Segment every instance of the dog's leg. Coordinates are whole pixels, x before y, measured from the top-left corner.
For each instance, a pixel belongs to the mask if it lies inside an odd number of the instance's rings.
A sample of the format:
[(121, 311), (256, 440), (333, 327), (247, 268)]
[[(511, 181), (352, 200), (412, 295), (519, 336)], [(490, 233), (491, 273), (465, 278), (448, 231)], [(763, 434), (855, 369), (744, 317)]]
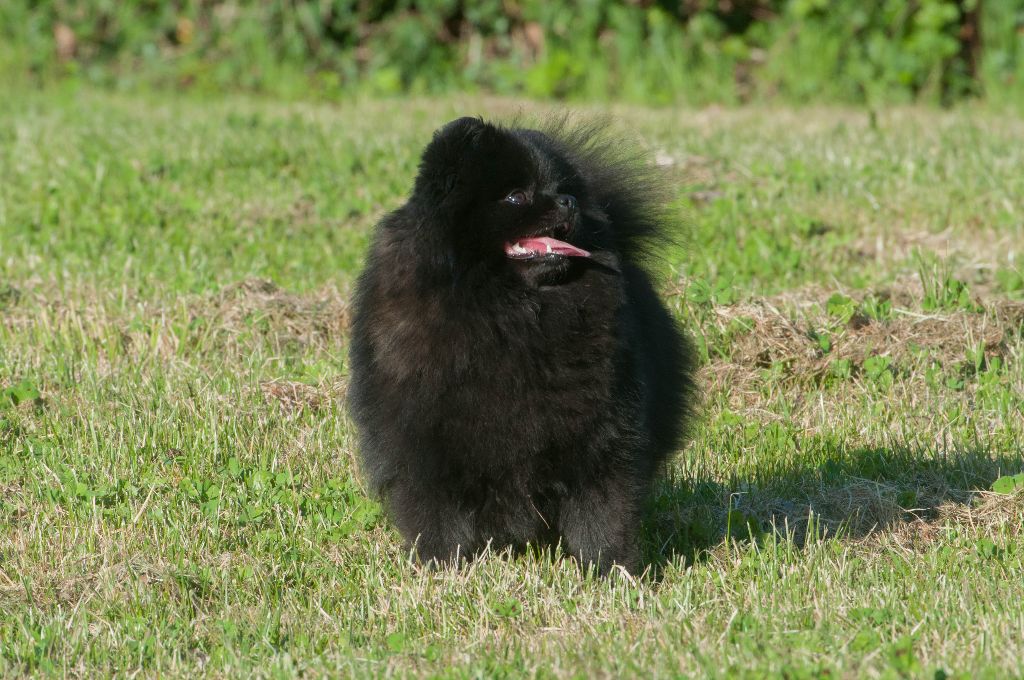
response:
[(593, 564), (601, 575), (607, 574), (614, 564), (621, 566), (631, 573), (636, 573), (640, 567), (640, 554), (638, 540), (639, 514), (639, 502), (629, 490), (632, 486), (629, 480), (609, 479), (603, 484), (579, 488), (575, 494), (562, 500), (558, 521), (558, 529), (562, 537), (565, 552), (578, 558), (584, 568)]
[(440, 566), (470, 559), (484, 546), (477, 545), (473, 519), (453, 504), (441, 501), (436, 492), (407, 485), (390, 491), (388, 505), (395, 522), (408, 547), (414, 551), (418, 560), (425, 564), (434, 562)]

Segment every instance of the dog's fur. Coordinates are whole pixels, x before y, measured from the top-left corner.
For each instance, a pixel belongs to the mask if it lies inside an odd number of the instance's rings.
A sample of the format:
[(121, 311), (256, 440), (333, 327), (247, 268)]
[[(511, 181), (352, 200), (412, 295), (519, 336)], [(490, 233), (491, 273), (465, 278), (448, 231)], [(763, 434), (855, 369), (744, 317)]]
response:
[[(555, 544), (604, 572), (614, 563), (635, 571), (641, 564), (638, 540), (641, 505), (664, 461), (681, 444), (694, 396), (694, 352), (653, 290), (643, 264), (662, 236), (665, 213), (650, 191), (649, 172), (636, 160), (623, 159), (600, 129), (557, 124), (545, 132), (462, 118), (438, 130), (424, 152), (410, 200), (380, 222), (356, 290), (351, 345), (350, 408), (358, 429), (362, 467), (373, 489), (382, 496), (401, 533), (423, 561), (471, 557), (490, 543), (497, 548)], [(550, 234), (557, 227), (571, 245), (590, 251), (591, 258), (546, 256), (523, 262), (508, 258), (503, 243), (534, 234)], [(530, 205), (510, 205), (509, 191), (529, 188)], [(555, 203), (563, 194), (575, 197), (575, 211)]]

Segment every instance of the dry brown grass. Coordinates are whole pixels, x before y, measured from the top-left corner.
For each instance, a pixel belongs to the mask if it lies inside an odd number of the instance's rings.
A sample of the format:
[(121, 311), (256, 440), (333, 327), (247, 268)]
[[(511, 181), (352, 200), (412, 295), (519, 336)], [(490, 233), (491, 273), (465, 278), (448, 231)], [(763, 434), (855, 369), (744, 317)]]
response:
[(276, 379), (260, 383), (260, 390), (268, 403), (277, 404), (286, 413), (290, 414), (299, 412), (305, 409), (313, 411), (320, 411), (328, 407), (332, 404), (342, 404), (347, 388), (347, 380), (342, 378), (335, 381), (322, 382), (316, 386), (301, 382)]
[(334, 287), (326, 287), (308, 294), (299, 295), (285, 291), (269, 280), (253, 278), (225, 287), (214, 295), (196, 302), (191, 308), (193, 318), (205, 326), (210, 341), (220, 349), (241, 351), (251, 349), (253, 338), (276, 352), (288, 347), (307, 349), (335, 348), (342, 344), (349, 324), (348, 298), (344, 292)]
[[(905, 286), (881, 293), (893, 302), (892, 317), (880, 322), (856, 313), (845, 325), (839, 326), (825, 311), (830, 292), (817, 288), (715, 308), (710, 321), (721, 335), (729, 335), (731, 339), (728, 358), (715, 358), (706, 370), (714, 387), (727, 386), (739, 393), (752, 393), (765, 368), (781, 365), (786, 381), (803, 384), (820, 383), (835, 361), (848, 360), (855, 369), (871, 356), (891, 357), (895, 369), (906, 368), (924, 357), (947, 367), (965, 360), (965, 350), (983, 347), (986, 358), (1004, 358), (1019, 345), (1024, 314), (1024, 303), (1004, 300), (991, 301), (980, 311), (922, 312), (912, 301), (920, 298)], [(820, 346), (815, 334), (829, 330), (831, 348), (827, 353)], [(745, 332), (732, 332), (737, 323), (748, 328)], [(907, 379), (921, 378), (915, 374)]]

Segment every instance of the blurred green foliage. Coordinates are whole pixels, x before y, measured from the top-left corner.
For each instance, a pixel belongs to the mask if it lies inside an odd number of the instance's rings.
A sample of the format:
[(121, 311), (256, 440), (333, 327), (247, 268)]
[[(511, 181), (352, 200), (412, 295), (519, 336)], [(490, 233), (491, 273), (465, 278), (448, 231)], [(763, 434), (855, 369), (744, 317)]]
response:
[(1018, 101), (1024, 88), (1018, 75), (1024, 62), (1024, 0), (579, 0), (561, 3), (548, 0), (178, 0), (174, 2), (97, 0), (6, 0), (0, 4), (0, 68), (6, 75), (42, 83), (71, 76), (122, 88), (146, 86), (263, 91), (279, 94), (436, 93), (455, 89), (576, 99), (620, 99), (648, 103), (731, 103), (758, 99), (882, 103), (918, 100), (948, 103), (971, 95)]

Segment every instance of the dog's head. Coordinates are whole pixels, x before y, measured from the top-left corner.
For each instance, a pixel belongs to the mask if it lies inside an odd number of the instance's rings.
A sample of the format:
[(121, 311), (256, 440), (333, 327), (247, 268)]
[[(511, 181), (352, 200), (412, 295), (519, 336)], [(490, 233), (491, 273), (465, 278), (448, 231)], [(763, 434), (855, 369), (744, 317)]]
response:
[(584, 168), (573, 158), (569, 149), (540, 131), (495, 126), (474, 118), (460, 118), (439, 129), (423, 153), (412, 201), (419, 211), (427, 228), (438, 230), (457, 260), (513, 269), (528, 280), (550, 283), (593, 256), (594, 251), (608, 250), (607, 220), (590, 187)]

